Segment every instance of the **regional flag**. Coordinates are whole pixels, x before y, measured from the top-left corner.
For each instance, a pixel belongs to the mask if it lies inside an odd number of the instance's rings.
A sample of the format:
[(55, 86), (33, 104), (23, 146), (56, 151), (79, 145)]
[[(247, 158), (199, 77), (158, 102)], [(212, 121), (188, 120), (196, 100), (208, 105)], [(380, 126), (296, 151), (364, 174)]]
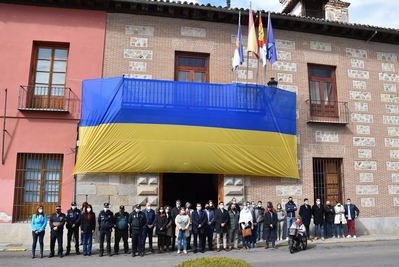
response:
[(259, 24), (258, 37), (259, 55), (260, 59), (262, 60), (263, 66), (264, 67), (266, 66), (267, 62), (267, 52), (265, 39), (263, 26), (262, 17), (260, 13), (259, 18)]
[(253, 15), (252, 9), (250, 9), (249, 12), (249, 19), (248, 38), (248, 45), (247, 50), (248, 52), (252, 52), (256, 57), (257, 58), (259, 58), (258, 51), (258, 44), (257, 39), (256, 32)]
[(241, 12), (239, 15), (238, 29), (236, 39), (236, 47), (233, 58), (232, 63), (233, 70), (235, 70), (241, 65), (244, 63), (244, 57), (243, 44), (241, 26)]

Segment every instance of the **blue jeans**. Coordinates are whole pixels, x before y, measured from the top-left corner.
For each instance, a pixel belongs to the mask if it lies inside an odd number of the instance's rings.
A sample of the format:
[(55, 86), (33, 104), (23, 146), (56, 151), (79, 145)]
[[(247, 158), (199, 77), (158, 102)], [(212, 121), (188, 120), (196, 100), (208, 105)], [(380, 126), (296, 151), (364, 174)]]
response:
[(295, 219), (294, 217), (288, 217), (287, 215), (287, 232), (286, 230), (287, 234), (287, 238), (289, 235), (289, 230)]
[(250, 241), (254, 247), (255, 243), (256, 245), (257, 238), (257, 234), (259, 226), (257, 223), (253, 228), (252, 231), (251, 241)]
[(246, 247), (250, 247), (252, 240), (251, 241), (252, 236), (248, 236), (246, 237), (242, 237), (243, 246)]
[(322, 224), (315, 224), (315, 237), (322, 238), (324, 238), (324, 225)]
[(258, 226), (257, 229), (257, 239), (258, 241), (262, 239), (263, 238), (264, 224), (263, 222), (259, 223), (256, 225)]
[(344, 231), (343, 224), (341, 223), (339, 224), (335, 224), (336, 232), (337, 236), (344, 236)]
[(332, 223), (327, 223), (325, 224), (326, 228), (326, 237), (329, 238), (336, 236), (335, 225)]
[(187, 250), (187, 243), (186, 232), (180, 230), (179, 232), (177, 246), (179, 251), (180, 250)]
[(86, 255), (91, 255), (92, 251), (92, 232), (90, 231), (86, 233), (84, 233), (82, 234), (83, 252)]

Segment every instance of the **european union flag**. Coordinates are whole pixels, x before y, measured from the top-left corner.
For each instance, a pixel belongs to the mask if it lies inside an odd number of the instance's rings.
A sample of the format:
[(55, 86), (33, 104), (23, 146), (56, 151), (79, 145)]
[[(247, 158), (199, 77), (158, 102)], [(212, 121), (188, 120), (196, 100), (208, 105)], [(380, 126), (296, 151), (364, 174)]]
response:
[(277, 59), (277, 54), (275, 42), (274, 37), (271, 20), (270, 15), (269, 13), (268, 19), (267, 36), (267, 58), (271, 64), (272, 64), (279, 59)]

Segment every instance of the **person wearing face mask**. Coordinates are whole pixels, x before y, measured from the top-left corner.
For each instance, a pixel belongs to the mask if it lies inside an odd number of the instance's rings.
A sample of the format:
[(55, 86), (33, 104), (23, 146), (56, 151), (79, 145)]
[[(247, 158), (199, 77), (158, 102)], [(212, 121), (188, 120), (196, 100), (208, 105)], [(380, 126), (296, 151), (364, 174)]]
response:
[(174, 251), (176, 247), (176, 237), (174, 233), (176, 232), (176, 227), (175, 220), (176, 216), (180, 213), (181, 203), (181, 201), (180, 200), (176, 200), (176, 206), (172, 208), (171, 212), (172, 230), (173, 234), (171, 240), (171, 250)]
[(324, 207), (321, 203), (320, 199), (318, 198), (312, 208), (313, 221), (315, 228), (315, 233), (314, 238), (315, 240), (319, 239), (324, 240)]
[(37, 209), (35, 214), (32, 215), (31, 227), (32, 229), (32, 237), (33, 241), (32, 246), (32, 258), (35, 258), (35, 254), (36, 250), (37, 240), (39, 240), (40, 250), (40, 257), (43, 258), (44, 247), (44, 243), (43, 241), (45, 233), (45, 229), (47, 224), (47, 216), (44, 214), (42, 205), (39, 205)]
[(111, 251), (111, 237), (112, 229), (114, 226), (114, 216), (113, 212), (109, 210), (110, 206), (109, 203), (104, 203), (104, 206), (103, 211), (100, 212), (98, 217), (98, 221), (100, 236), (100, 252), (99, 256), (102, 257), (104, 254), (104, 244), (105, 238), (107, 244), (106, 248), (107, 250), (108, 256), (112, 256)]
[(154, 226), (155, 216), (155, 212), (151, 207), (151, 203), (147, 202), (146, 204), (146, 208), (144, 211), (144, 212), (146, 219), (146, 225), (144, 228), (145, 233), (144, 244), (147, 238), (148, 236), (149, 250), (152, 254), (153, 250), (153, 238)]
[(233, 197), (230, 204), (228, 208), (228, 210), (231, 210), (232, 205), (235, 204), (236, 208), (236, 211), (238, 211), (238, 214), (241, 210), (241, 209), (238, 203), (237, 202), (236, 198), (234, 197)]
[(134, 208), (133, 212), (130, 214), (129, 218), (129, 222), (131, 234), (132, 242), (132, 257), (135, 257), (137, 252), (138, 252), (139, 256), (143, 257), (144, 256), (145, 236), (145, 231), (144, 229), (147, 223), (146, 218), (146, 217), (142, 211), (140, 205), (136, 205)]
[(170, 217), (168, 217), (163, 207), (160, 207), (157, 214), (156, 214), (154, 222), (155, 228), (155, 232), (158, 238), (158, 247), (159, 253), (165, 252), (167, 247), (166, 238), (167, 230), (167, 226), (170, 222)]
[(129, 213), (125, 211), (125, 206), (121, 205), (119, 210), (120, 211), (115, 214), (114, 219), (115, 217), (115, 236), (114, 251), (117, 256), (119, 253), (119, 244), (121, 239), (123, 240), (124, 248), (124, 252), (126, 255), (129, 251), (128, 238), (128, 227)]
[[(299, 216), (301, 217), (302, 224), (303, 224), (306, 230), (306, 235), (308, 240), (310, 237), (310, 233), (309, 228), (310, 230), (310, 225), (312, 214), (312, 208), (309, 204), (309, 202), (307, 198), (304, 199), (304, 204), (300, 206), (299, 212)], [(290, 227), (291, 225), (287, 226)]]
[[(246, 250), (251, 248), (251, 239), (253, 227), (253, 216), (251, 212), (249, 207), (249, 203), (246, 203), (246, 204), (243, 208), (240, 213), (239, 222), (239, 224), (243, 234), (242, 233), (243, 246)], [(248, 229), (251, 229), (251, 234), (247, 233)]]
[[(205, 226), (207, 223), (207, 217), (206, 212), (202, 211), (202, 207), (200, 203), (196, 203), (196, 210), (192, 212), (191, 216), (192, 228), (193, 237), (194, 253), (198, 253), (198, 248), (201, 253), (204, 253), (205, 249)], [(199, 247), (198, 244), (198, 238), (199, 240)]]
[(71, 244), (72, 234), (74, 237), (76, 254), (78, 255), (80, 254), (79, 249), (79, 228), (81, 221), (81, 212), (77, 207), (76, 202), (72, 202), (71, 204), (71, 208), (67, 211), (66, 216), (67, 240), (67, 244), (65, 256), (69, 256), (71, 249)]
[(262, 203), (262, 201), (258, 201), (257, 205), (255, 209), (255, 215), (257, 226), (256, 242), (257, 241), (261, 241), (260, 240), (263, 236), (264, 224), (264, 220), (265, 208), (263, 208)]
[(61, 206), (57, 204), (56, 208), (56, 212), (51, 215), (49, 220), (50, 230), (51, 228), (50, 239), (50, 253), (49, 258), (50, 258), (54, 257), (55, 251), (55, 243), (57, 240), (58, 248), (58, 256), (62, 258), (63, 256), (63, 231), (66, 220), (66, 216), (65, 214), (61, 212)]
[(286, 213), (284, 209), (282, 207), (281, 203), (278, 203), (276, 207), (278, 209), (276, 210), (278, 221), (277, 230), (277, 234), (278, 240), (283, 240), (284, 234), (284, 226), (286, 218)]
[[(287, 233), (289, 232), (289, 228), (293, 223), (295, 219), (295, 212), (297, 211), (297, 207), (292, 198), (291, 196), (290, 198), (289, 196), (288, 201), (285, 205), (285, 209), (287, 214)], [(290, 239), (287, 236), (286, 240)]]
[(91, 256), (92, 252), (92, 238), (95, 231), (96, 223), (96, 219), (95, 214), (92, 209), (92, 206), (87, 203), (86, 207), (85, 208), (82, 212), (81, 221), (81, 232), (83, 247), (83, 255), (86, 256)]
[[(192, 230), (192, 226), (190, 223), (189, 228), (189, 230), (187, 236), (186, 234), (187, 244), (187, 250), (191, 250), (191, 240)], [(190, 222), (193, 210), (191, 207), (191, 203), (190, 202), (186, 202), (185, 205), (186, 209), (186, 213), (190, 218)]]
[(250, 239), (250, 244), (252, 248), (255, 248), (256, 246), (257, 234), (258, 224), (257, 224), (255, 211), (256, 209), (256, 205), (254, 201), (250, 202), (252, 203), (248, 202), (247, 201), (247, 205), (253, 217), (253, 224), (252, 231), (252, 235)]
[(180, 254), (182, 249), (184, 254), (187, 254), (187, 242), (186, 235), (189, 234), (189, 227), (191, 223), (190, 221), (190, 217), (186, 214), (186, 209), (183, 207), (180, 208), (180, 213), (176, 216), (175, 221), (176, 229), (176, 233), (175, 233), (178, 238), (178, 249), (177, 253)]
[(170, 249), (171, 243), (171, 239), (173, 235), (174, 237), (174, 231), (172, 227), (172, 223), (171, 208), (170, 206), (165, 206), (165, 214), (168, 220), (168, 224), (166, 226), (166, 232), (165, 239), (166, 251), (169, 251)]
[(346, 205), (344, 206), (345, 212), (345, 216), (347, 220), (347, 224), (348, 228), (347, 238), (349, 238), (353, 236), (353, 238), (356, 238), (356, 232), (355, 223), (355, 219), (359, 216), (360, 212), (357, 206), (351, 203), (351, 199), (349, 198), (348, 197)]
[(326, 204), (324, 207), (325, 211), (325, 230), (326, 238), (336, 237), (335, 236), (335, 231), (334, 223), (335, 213), (334, 208), (331, 204), (327, 199)]
[(206, 237), (208, 246), (208, 250), (211, 251), (213, 250), (213, 245), (215, 226), (215, 209), (210, 207), (212, 206), (213, 208), (213, 203), (210, 201), (206, 204), (205, 205), (205, 213), (207, 217), (207, 221), (206, 225), (205, 232)]
[[(81, 213), (83, 214), (88, 206), (90, 204), (86, 201), (82, 203), (81, 209)], [(81, 240), (83, 240), (83, 236), (81, 233), (80, 238), (80, 245), (83, 245), (83, 241)]]
[(269, 243), (271, 243), (273, 248), (275, 248), (275, 242), (277, 238), (277, 224), (278, 222), (276, 210), (273, 208), (273, 204), (270, 202), (268, 202), (267, 209), (265, 213), (265, 217), (264, 224), (265, 234), (264, 238), (266, 242), (265, 245), (265, 249), (269, 249)]
[(237, 209), (236, 204), (232, 204), (231, 207), (232, 208), (228, 211), (230, 219), (229, 227), (228, 231), (229, 247), (230, 250), (234, 249), (238, 249), (238, 243), (239, 217), (239, 213)]
[(334, 221), (337, 237), (338, 238), (344, 238), (344, 234), (343, 225), (347, 224), (347, 222), (345, 216), (345, 209), (343, 205), (338, 201), (337, 202), (337, 203), (335, 207), (334, 206), (335, 217)]
[(229, 223), (230, 217), (227, 211), (224, 207), (224, 202), (219, 202), (219, 207), (216, 211), (215, 214), (215, 230), (217, 235), (216, 239), (217, 247), (217, 252), (221, 251), (221, 239), (222, 241), (224, 250), (228, 250), (227, 243), (227, 239)]

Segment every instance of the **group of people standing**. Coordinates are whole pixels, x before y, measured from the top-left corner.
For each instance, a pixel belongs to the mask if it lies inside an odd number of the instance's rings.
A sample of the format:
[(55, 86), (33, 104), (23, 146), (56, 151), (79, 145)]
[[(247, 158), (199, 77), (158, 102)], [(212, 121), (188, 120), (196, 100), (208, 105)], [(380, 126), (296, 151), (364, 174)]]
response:
[[(91, 256), (93, 235), (98, 224), (100, 258), (106, 253), (111, 257), (111, 235), (114, 230), (114, 254), (119, 255), (119, 242), (123, 241), (124, 253), (129, 253), (128, 237), (132, 240), (132, 256), (144, 256), (146, 240), (148, 239), (149, 251), (153, 253), (153, 234), (157, 236), (158, 252), (173, 251), (177, 248), (177, 253), (187, 253), (189, 249), (195, 253), (199, 252), (204, 253), (207, 245), (207, 250), (213, 250), (215, 242), (217, 251), (237, 249), (240, 242), (245, 250), (256, 247), (257, 242), (264, 238), (266, 250), (271, 245), (274, 249), (276, 240), (282, 240), (290, 227), (294, 224), (296, 219), (300, 218), (306, 229), (307, 238), (310, 238), (309, 230), (312, 217), (315, 225), (315, 239), (320, 238), (324, 240), (324, 229), (326, 229), (326, 237), (343, 237), (343, 225), (348, 224), (348, 237), (356, 237), (355, 220), (359, 215), (359, 209), (348, 200), (346, 206), (339, 203), (332, 207), (328, 201), (323, 206), (318, 198), (312, 208), (306, 199), (299, 209), (299, 216), (295, 216), (297, 211), (297, 206), (290, 197), (284, 208), (281, 204), (277, 204), (276, 210), (271, 202), (267, 203), (266, 207), (262, 207), (262, 202), (246, 202), (241, 209), (234, 198), (228, 208), (221, 201), (216, 208), (211, 200), (204, 205), (204, 210), (201, 203), (196, 203), (195, 210), (189, 202), (183, 206), (180, 200), (176, 200), (176, 204), (172, 209), (170, 206), (160, 207), (156, 211), (151, 208), (151, 204), (147, 203), (145, 209), (141, 209), (140, 205), (134, 206), (131, 213), (126, 212), (123, 205), (119, 207), (119, 211), (115, 214), (111, 211), (109, 203), (105, 203), (102, 211), (96, 216), (90, 204), (85, 202), (79, 210), (75, 202), (71, 202), (71, 207), (66, 214), (62, 213), (61, 206), (56, 206), (56, 212), (49, 217), (50, 235), (50, 257), (54, 257), (56, 240), (58, 244), (58, 256), (62, 257), (70, 254), (71, 250), (72, 235), (74, 238), (76, 255), (80, 254), (79, 245), (79, 237), (82, 241), (84, 256)], [(43, 207), (39, 206), (36, 212), (32, 217), (32, 258), (36, 257), (36, 245), (38, 240), (40, 245), (40, 257), (43, 257), (43, 241), (48, 218), (43, 211)], [(64, 225), (67, 230), (67, 239), (66, 254), (63, 253), (63, 237)]]

